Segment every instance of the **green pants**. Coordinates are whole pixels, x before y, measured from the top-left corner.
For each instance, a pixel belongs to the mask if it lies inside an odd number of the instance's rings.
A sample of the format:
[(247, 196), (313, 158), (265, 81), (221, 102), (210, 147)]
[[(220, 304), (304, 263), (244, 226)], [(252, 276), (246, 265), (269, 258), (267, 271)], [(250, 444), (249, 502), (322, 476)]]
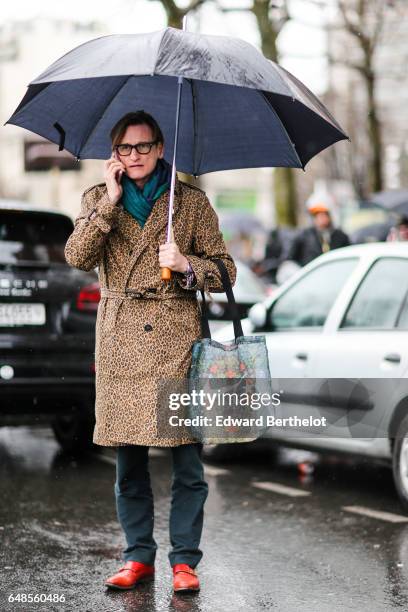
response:
[[(117, 447), (117, 469), (115, 492), (118, 518), (126, 537), (127, 545), (123, 555), (125, 561), (138, 561), (150, 565), (154, 564), (157, 546), (153, 536), (154, 516), (154, 503), (148, 467), (148, 446), (133, 445)], [(194, 568), (200, 561), (203, 553), (199, 548), (203, 523), (203, 507), (208, 494), (208, 486), (204, 479), (203, 466), (201, 460), (202, 444), (198, 443), (171, 447), (173, 465), (172, 494), (169, 526), (171, 549), (168, 556), (171, 566), (183, 562)]]

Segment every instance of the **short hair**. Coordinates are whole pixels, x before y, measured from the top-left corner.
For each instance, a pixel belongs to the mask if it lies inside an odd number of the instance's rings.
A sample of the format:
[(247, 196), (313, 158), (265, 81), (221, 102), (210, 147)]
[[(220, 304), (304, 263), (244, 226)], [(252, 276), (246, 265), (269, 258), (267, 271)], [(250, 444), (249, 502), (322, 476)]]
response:
[(135, 125), (147, 125), (152, 130), (153, 141), (164, 144), (164, 138), (160, 127), (154, 118), (143, 110), (139, 110), (134, 112), (130, 112), (125, 115), (115, 124), (110, 133), (110, 137), (112, 142), (112, 148), (119, 144), (128, 126)]

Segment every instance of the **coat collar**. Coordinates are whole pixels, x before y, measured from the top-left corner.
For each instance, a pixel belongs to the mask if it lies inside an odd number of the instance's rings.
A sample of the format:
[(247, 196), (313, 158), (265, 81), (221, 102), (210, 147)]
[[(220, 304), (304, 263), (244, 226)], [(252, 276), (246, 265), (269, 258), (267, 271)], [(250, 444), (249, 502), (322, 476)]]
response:
[[(170, 188), (163, 194), (161, 195), (155, 203), (142, 231), (142, 235), (147, 234), (147, 239), (152, 238), (160, 232), (164, 226), (167, 226), (170, 194)], [(173, 221), (177, 212), (178, 212), (181, 200), (182, 188), (181, 184), (178, 178), (176, 176), (173, 209)]]

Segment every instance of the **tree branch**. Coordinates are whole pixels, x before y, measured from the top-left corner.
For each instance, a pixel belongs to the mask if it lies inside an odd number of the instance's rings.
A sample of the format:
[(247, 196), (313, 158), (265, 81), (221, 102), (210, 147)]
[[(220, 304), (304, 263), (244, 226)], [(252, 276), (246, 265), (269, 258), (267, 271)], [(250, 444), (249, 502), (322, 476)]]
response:
[(340, 65), (345, 67), (359, 72), (365, 76), (366, 72), (366, 68), (363, 64), (359, 64), (348, 60), (346, 59), (340, 59), (329, 56), (328, 59), (329, 64), (334, 65)]
[(250, 12), (251, 10), (250, 8), (246, 8), (232, 7), (229, 8), (223, 7), (217, 3), (217, 8), (223, 13), (245, 12)]
[(361, 27), (360, 29), (361, 24), (357, 23), (350, 19), (349, 15), (347, 11), (345, 2), (342, 0), (338, 0), (338, 6), (342, 16), (346, 30), (355, 37), (360, 39), (362, 35)]
[(371, 52), (373, 53), (378, 43), (381, 34), (383, 30), (384, 22), (384, 4), (385, 3), (381, 2), (378, 7), (377, 19), (372, 37), (371, 42)]
[(180, 8), (176, 3), (175, 0), (159, 0), (163, 7), (166, 13), (169, 25), (175, 27), (181, 27), (182, 21), (184, 17), (187, 13), (192, 12), (198, 9), (206, 0), (191, 0), (188, 6), (184, 8)]
[(167, 12), (172, 14), (181, 13), (181, 11), (174, 1), (175, 0), (160, 0), (161, 3), (164, 7), (166, 11)]
[(189, 13), (188, 12), (197, 10), (203, 3), (204, 5), (205, 0), (191, 0), (190, 4), (188, 6), (185, 10), (185, 14)]

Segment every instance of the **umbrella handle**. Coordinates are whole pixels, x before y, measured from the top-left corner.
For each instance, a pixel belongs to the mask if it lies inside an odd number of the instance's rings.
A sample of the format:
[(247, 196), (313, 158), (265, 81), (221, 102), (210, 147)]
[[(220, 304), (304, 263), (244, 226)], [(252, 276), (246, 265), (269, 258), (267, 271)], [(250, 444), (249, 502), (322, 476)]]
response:
[[(164, 267), (162, 268), (161, 269), (161, 280), (166, 281), (170, 281), (172, 277), (172, 272), (170, 268)], [(174, 235), (173, 228), (170, 224), (169, 231), (169, 238), (168, 242), (174, 242)]]
[(161, 268), (161, 280), (168, 281), (170, 281), (172, 276), (172, 272), (171, 269), (167, 268)]

